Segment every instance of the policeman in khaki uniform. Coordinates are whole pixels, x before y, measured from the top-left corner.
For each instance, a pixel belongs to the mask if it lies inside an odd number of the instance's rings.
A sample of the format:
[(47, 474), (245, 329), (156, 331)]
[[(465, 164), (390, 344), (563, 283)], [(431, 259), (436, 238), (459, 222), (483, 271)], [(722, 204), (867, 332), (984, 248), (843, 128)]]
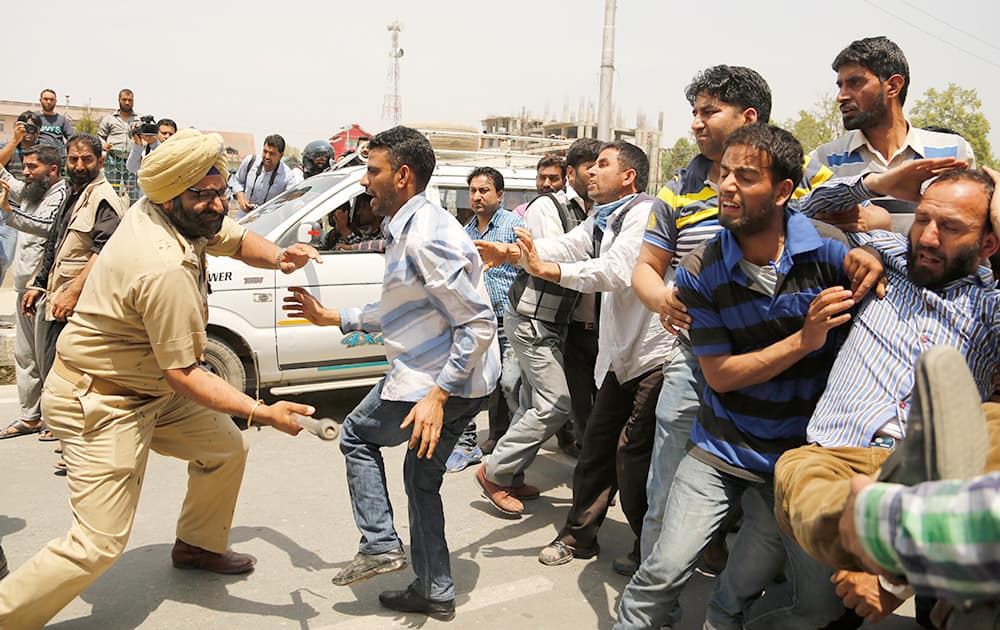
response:
[(300, 429), (291, 414), (312, 415), (313, 407), (282, 401), (269, 406), (254, 400), (199, 366), (206, 342), (207, 303), (205, 254), (229, 255), (253, 266), (291, 272), (320, 257), (313, 248), (299, 244), (283, 249), (226, 219), (226, 161), (220, 136), (184, 129), (145, 159), (138, 180), (147, 196), (131, 207), (94, 265), (76, 308), (59, 340), (55, 361), (43, 391), (43, 406), (50, 429), (63, 443), (74, 522), (66, 538), (55, 540), (0, 583), (0, 628), (39, 628), (113, 564), (125, 548), (133, 522), (149, 450), (189, 461), (188, 492), (181, 510), (172, 558), (175, 567), (238, 574), (253, 569), (253, 557), (227, 550), (229, 532), (246, 460), (247, 447), (229, 415), (247, 417), (251, 423), (268, 424), (294, 436)]

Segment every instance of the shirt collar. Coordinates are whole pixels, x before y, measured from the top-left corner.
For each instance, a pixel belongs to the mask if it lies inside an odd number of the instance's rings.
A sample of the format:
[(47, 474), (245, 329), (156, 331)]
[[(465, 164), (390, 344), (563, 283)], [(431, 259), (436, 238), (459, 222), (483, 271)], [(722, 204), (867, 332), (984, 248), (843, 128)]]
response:
[(409, 199), (391, 218), (387, 218), (383, 231), (387, 235), (387, 240), (392, 241), (398, 239), (404, 230), (410, 219), (420, 207), (427, 203), (426, 194), (422, 191)]
[[(779, 265), (779, 271), (785, 272), (783, 260), (791, 259), (800, 254), (817, 250), (823, 244), (810, 219), (798, 212), (791, 211), (787, 207), (784, 211), (785, 231), (785, 244), (781, 255), (782, 261), (777, 261)], [(732, 232), (727, 229), (722, 232), (721, 243), (724, 262), (728, 270), (733, 270), (744, 257), (740, 245)]]
[[(921, 159), (925, 154), (925, 149), (918, 129), (907, 120), (908, 131), (902, 146), (897, 154), (909, 146)], [(862, 130), (853, 130), (847, 133), (850, 134), (847, 147), (849, 153), (853, 154), (863, 146), (868, 148), (871, 153), (881, 155), (868, 140)], [(882, 156), (887, 162), (892, 160), (896, 156)]]

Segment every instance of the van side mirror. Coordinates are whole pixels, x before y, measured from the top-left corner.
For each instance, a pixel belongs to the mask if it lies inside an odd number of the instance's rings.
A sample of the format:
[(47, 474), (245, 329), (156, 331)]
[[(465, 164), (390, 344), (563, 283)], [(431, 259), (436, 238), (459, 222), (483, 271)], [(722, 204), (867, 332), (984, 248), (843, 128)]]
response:
[(297, 242), (314, 246), (319, 246), (322, 234), (321, 224), (317, 222), (303, 222), (298, 226), (297, 235)]

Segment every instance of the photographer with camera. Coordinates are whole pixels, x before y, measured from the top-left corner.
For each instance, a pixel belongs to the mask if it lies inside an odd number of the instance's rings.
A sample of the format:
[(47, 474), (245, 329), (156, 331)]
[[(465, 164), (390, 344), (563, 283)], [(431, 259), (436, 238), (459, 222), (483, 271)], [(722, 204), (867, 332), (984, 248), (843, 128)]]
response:
[(105, 157), (104, 169), (106, 177), (121, 197), (127, 195), (129, 204), (134, 203), (141, 195), (135, 175), (126, 168), (126, 162), (133, 145), (132, 137), (135, 125), (141, 121), (134, 111), (134, 93), (128, 88), (120, 90), (118, 97), (119, 107), (117, 111), (102, 118), (99, 124), (97, 135), (102, 142), (102, 147)]
[(270, 134), (264, 140), (263, 152), (260, 156), (252, 155), (245, 158), (234, 174), (230, 177), (229, 184), (239, 205), (238, 220), (258, 206), (292, 188), (303, 181), (302, 171), (292, 169), (281, 161), (285, 150), (285, 140), (279, 134)]
[[(42, 119), (40, 115), (31, 111), (24, 111), (19, 115), (15, 124), (13, 140), (5, 145), (0, 145), (0, 165), (6, 168), (17, 181), (24, 182), (24, 158), (31, 148), (40, 142), (40, 133), (42, 125)], [(4, 280), (7, 270), (14, 261), (17, 238), (17, 231), (6, 225), (6, 218), (0, 216), (0, 284)], [(20, 205), (12, 200), (10, 204), (16, 208)]]
[(55, 147), (60, 151), (60, 155), (64, 158), (66, 152), (65, 143), (67, 139), (73, 135), (74, 131), (73, 127), (64, 115), (56, 113), (57, 96), (54, 90), (46, 88), (41, 91), (39, 101), (41, 108), (39, 115), (41, 119), (39, 138), (39, 142)]
[(132, 137), (134, 143), (126, 162), (126, 167), (129, 172), (137, 175), (144, 157), (177, 132), (177, 125), (173, 120), (166, 118), (154, 123), (154, 116), (141, 116), (140, 123), (134, 130)]

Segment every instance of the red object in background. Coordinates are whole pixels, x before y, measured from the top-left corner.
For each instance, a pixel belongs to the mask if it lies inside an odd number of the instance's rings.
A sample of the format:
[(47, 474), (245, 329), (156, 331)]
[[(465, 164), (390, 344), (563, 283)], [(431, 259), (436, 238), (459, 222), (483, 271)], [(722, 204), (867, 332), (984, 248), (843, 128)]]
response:
[(339, 159), (347, 152), (356, 149), (359, 139), (369, 138), (373, 135), (361, 128), (358, 124), (354, 123), (347, 128), (340, 131), (330, 137), (329, 140), (331, 146), (335, 152), (335, 160)]

